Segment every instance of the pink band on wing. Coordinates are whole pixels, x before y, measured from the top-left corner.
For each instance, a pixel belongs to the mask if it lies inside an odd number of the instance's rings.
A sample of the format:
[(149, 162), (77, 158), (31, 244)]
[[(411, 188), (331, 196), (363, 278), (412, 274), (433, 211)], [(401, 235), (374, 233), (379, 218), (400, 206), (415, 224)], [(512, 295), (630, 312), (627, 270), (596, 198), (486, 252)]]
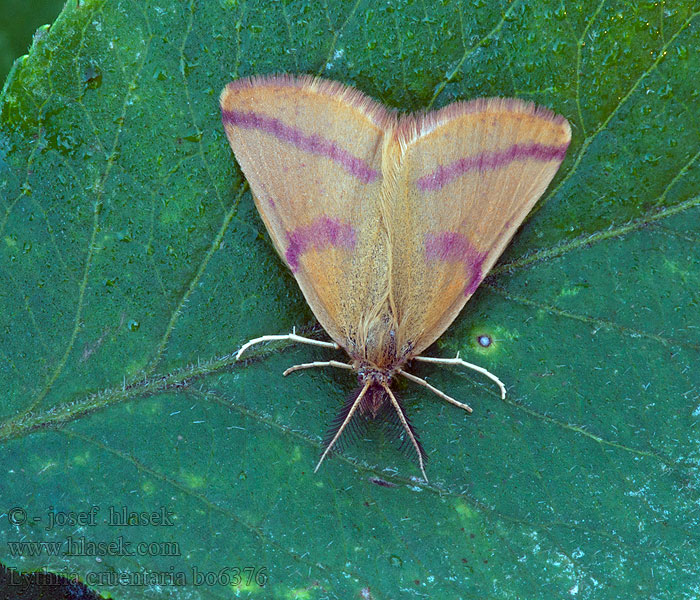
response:
[(356, 241), (356, 234), (354, 229), (351, 225), (323, 216), (310, 224), (296, 229), (287, 233), (289, 244), (285, 253), (286, 260), (293, 273), (299, 268), (299, 257), (311, 248), (318, 250), (334, 246), (349, 249), (354, 249)]
[(499, 151), (486, 151), (476, 155), (460, 159), (446, 166), (441, 165), (434, 171), (418, 179), (415, 184), (423, 191), (437, 191), (453, 180), (464, 174), (474, 170), (485, 171), (499, 169), (517, 160), (534, 160), (542, 162), (557, 161), (563, 161), (569, 143), (559, 146), (549, 146), (536, 143), (530, 144), (516, 144), (505, 150)]
[(369, 183), (376, 180), (379, 176), (379, 172), (371, 167), (362, 159), (355, 156), (338, 146), (335, 142), (327, 140), (317, 134), (306, 134), (298, 128), (288, 125), (275, 118), (252, 112), (223, 110), (222, 114), (223, 122), (234, 126), (249, 129), (257, 129), (274, 136), (280, 140), (291, 144), (303, 151), (324, 156), (339, 164), (343, 169), (364, 183)]
[(469, 241), (466, 236), (453, 232), (442, 232), (435, 234), (427, 234), (425, 238), (425, 250), (427, 259), (451, 262), (463, 262), (468, 281), (464, 292), (465, 296), (471, 295), (479, 285), (483, 277), (482, 266), (487, 254), (486, 252), (479, 252)]

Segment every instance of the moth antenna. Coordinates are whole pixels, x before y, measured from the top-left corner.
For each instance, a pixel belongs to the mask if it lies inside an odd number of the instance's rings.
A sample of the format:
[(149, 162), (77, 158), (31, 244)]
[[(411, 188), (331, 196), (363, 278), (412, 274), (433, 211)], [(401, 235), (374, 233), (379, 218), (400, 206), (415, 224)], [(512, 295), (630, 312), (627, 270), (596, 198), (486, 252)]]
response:
[(413, 430), (406, 417), (398, 401), (387, 385), (383, 384), (381, 385), (387, 393), (394, 408), (418, 456), (419, 466), (424, 479), (428, 484), (428, 479), (424, 469), (423, 456), (423, 451), (414, 434)]
[[(400, 438), (400, 444), (399, 449), (407, 454), (412, 456), (415, 450), (409, 436), (405, 435), (405, 430), (397, 412), (391, 403), (385, 391), (382, 388), (382, 393), (385, 399), (379, 412), (373, 419), (373, 422), (378, 423), (383, 426), (391, 439)], [(418, 434), (407, 415), (402, 401), (398, 394), (394, 394), (396, 399), (406, 418), (406, 422), (414, 436), (423, 457), (424, 463), (427, 463), (427, 457)]]
[[(333, 451), (340, 452), (346, 447), (352, 444), (358, 440), (366, 430), (368, 424), (368, 420), (363, 413), (363, 409), (372, 392), (372, 384), (370, 388), (362, 399), (360, 403), (357, 411), (350, 420), (342, 433), (333, 447)], [(363, 388), (361, 386), (351, 391), (341, 409), (335, 417), (323, 438), (322, 444), (323, 448), (329, 445), (345, 420)]]
[(270, 335), (264, 336), (250, 340), (240, 348), (236, 354), (236, 360), (239, 360), (241, 355), (249, 348), (254, 345), (264, 342), (271, 341), (278, 341), (285, 340), (336, 349), (340, 348), (338, 344), (334, 342), (326, 342), (296, 335), (294, 327), (291, 334), (281, 335)]
[[(471, 363), (469, 363), (459, 358), (459, 352), (455, 358), (451, 359), (417, 356), (413, 357), (413, 360), (438, 364), (453, 364), (460, 365), (485, 375), (493, 381), (499, 386), (501, 393), (501, 398), (505, 400), (506, 394), (506, 389), (503, 383), (498, 377), (487, 370)], [(444, 397), (449, 401), (448, 397)]]
[(299, 370), (318, 367), (334, 367), (346, 369), (353, 370), (352, 365), (344, 363), (338, 361), (330, 360), (332, 361), (318, 362), (306, 363), (293, 366), (287, 369), (283, 372), (283, 376), (285, 376), (292, 372)]
[(439, 397), (458, 407), (463, 409), (469, 413), (473, 412), (472, 411), (471, 407), (454, 399), (430, 384), (425, 380), (399, 369), (397, 372), (406, 378), (427, 388)]
[(338, 430), (326, 447), (313, 472), (316, 473), (323, 461), (342, 433), (348, 424), (370, 386), (372, 382), (368, 380), (355, 400)]

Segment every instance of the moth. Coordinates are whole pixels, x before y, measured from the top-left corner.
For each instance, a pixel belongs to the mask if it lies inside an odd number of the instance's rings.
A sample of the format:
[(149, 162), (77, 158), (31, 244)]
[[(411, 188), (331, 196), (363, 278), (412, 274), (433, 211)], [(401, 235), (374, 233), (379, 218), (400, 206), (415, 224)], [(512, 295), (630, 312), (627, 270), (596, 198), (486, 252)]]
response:
[(243, 345), (236, 358), (254, 344), (272, 340), (287, 340), (343, 350), (351, 357), (348, 363), (333, 360), (296, 365), (283, 373), (315, 367), (336, 367), (356, 371), (360, 386), (341, 411), (325, 441), (317, 469), (355, 417), (373, 418), (391, 412), (401, 425), (416, 454), (423, 478), (425, 453), (403, 407), (390, 387), (398, 376), (424, 386), (451, 404), (471, 412), (471, 408), (404, 370), (409, 361), (462, 365), (496, 381), (505, 399), (505, 386), (493, 373), (458, 358), (433, 358), (420, 356), (445, 331), (480, 284), (558, 170), (572, 136), (567, 120), (551, 111), (517, 99), (486, 98), (454, 103), (439, 110), (412, 114), (396, 114), (354, 88), (322, 78), (281, 74), (240, 79), (226, 85), (220, 96), (223, 123), (230, 146), (250, 186), (257, 207), (278, 254), (293, 273), (309, 306), (333, 342), (324, 342), (292, 334), (262, 336)]

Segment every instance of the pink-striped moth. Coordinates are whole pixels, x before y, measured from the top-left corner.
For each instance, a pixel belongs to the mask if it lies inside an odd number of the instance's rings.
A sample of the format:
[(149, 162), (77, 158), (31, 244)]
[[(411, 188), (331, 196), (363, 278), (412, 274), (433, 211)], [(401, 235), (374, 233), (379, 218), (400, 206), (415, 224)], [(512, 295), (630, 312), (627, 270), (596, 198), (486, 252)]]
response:
[(255, 342), (284, 339), (346, 350), (350, 363), (333, 360), (297, 365), (284, 372), (328, 365), (357, 371), (360, 387), (345, 405), (325, 441), (325, 447), (316, 470), (352, 420), (390, 415), (405, 431), (405, 438), (415, 450), (424, 479), (424, 451), (403, 407), (389, 386), (394, 378), (403, 377), (425, 386), (443, 399), (471, 413), (472, 409), (404, 370), (409, 360), (458, 365), (476, 370), (496, 382), (505, 398), (505, 387), (496, 376), (459, 358), (441, 359), (420, 356), (449, 326), (498, 258), (563, 161), (571, 136), (568, 121), (548, 110), (516, 99), (489, 98), (455, 103), (437, 111), (399, 115), (352, 88), (336, 82), (305, 76), (278, 75), (240, 79), (227, 85), (220, 97), (223, 122), (229, 143), (253, 193), (254, 199), (276, 250), (293, 273), (311, 309), (333, 342), (314, 340), (292, 334), (265, 336), (248, 342), (238, 351), (238, 357)]

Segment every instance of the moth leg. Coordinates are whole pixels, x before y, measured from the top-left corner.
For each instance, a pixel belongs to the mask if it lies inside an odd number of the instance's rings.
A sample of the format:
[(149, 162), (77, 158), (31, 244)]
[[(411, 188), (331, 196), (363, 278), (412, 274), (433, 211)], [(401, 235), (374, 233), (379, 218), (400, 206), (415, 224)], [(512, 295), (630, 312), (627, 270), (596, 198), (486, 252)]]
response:
[(420, 447), (408, 423), (401, 407), (388, 386), (382, 384), (382, 386), (387, 393), (393, 406), (397, 413), (400, 421), (404, 428), (418, 456), (419, 466), (424, 479), (427, 483), (428, 479), (424, 469), (422, 454)]
[(354, 370), (353, 369), (352, 365), (332, 360), (331, 361), (321, 362), (314, 362), (301, 364), (293, 366), (289, 368), (283, 372), (283, 377), (294, 371), (310, 368), (319, 367), (333, 367), (342, 368), (350, 370)]
[(296, 335), (294, 327), (291, 334), (281, 335), (270, 335), (264, 336), (250, 340), (240, 348), (236, 354), (236, 360), (240, 359), (240, 357), (246, 350), (252, 346), (263, 342), (272, 341), (277, 341), (286, 340), (336, 349), (339, 349), (339, 345), (334, 342), (326, 342)]
[(318, 462), (313, 473), (317, 472), (321, 464), (342, 433), (345, 428), (350, 421), (354, 413), (360, 404), (361, 401), (371, 384), (369, 379), (352, 405), (344, 421), (326, 448)]
[(472, 412), (471, 407), (466, 404), (462, 403), (447, 395), (443, 392), (430, 384), (425, 380), (399, 369), (397, 372), (408, 379), (427, 388), (441, 398), (458, 407), (461, 408), (470, 413)]
[(417, 356), (412, 359), (424, 362), (440, 364), (454, 364), (463, 366), (485, 375), (493, 381), (499, 386), (501, 393), (501, 398), (505, 400), (506, 394), (506, 388), (499, 378), (485, 369), (473, 364), (460, 359), (458, 352), (456, 358), (451, 359)]

